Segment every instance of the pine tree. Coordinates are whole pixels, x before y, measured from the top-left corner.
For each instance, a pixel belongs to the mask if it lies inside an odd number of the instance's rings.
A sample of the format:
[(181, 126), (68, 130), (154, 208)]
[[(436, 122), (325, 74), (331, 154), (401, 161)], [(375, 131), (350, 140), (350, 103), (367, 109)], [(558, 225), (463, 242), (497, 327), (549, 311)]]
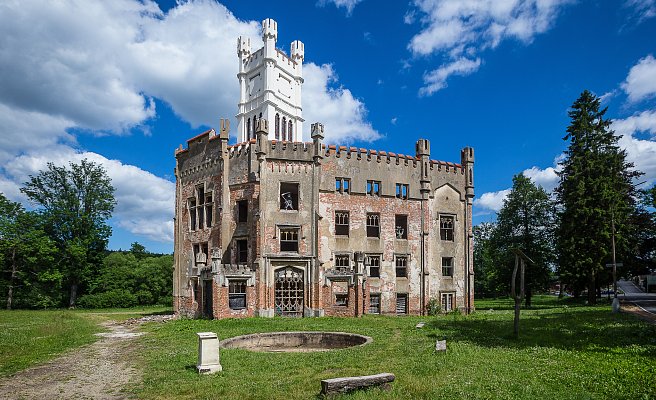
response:
[(617, 253), (620, 257), (629, 247), (631, 227), (630, 220), (635, 211), (635, 190), (631, 180), (642, 174), (633, 169), (633, 164), (626, 161), (626, 152), (618, 147), (618, 138), (610, 128), (611, 121), (604, 118), (607, 108), (600, 109), (600, 100), (586, 89), (574, 103), (569, 113), (571, 121), (564, 139), (570, 142), (561, 165), (560, 182), (557, 192), (560, 208), (560, 221), (557, 244), (560, 278), (577, 294), (587, 287), (589, 304), (594, 304), (596, 300), (596, 290), (602, 282), (601, 276), (608, 278), (609, 274), (604, 271), (604, 264), (611, 262), (612, 227), (614, 222)]
[(513, 249), (520, 249), (536, 263), (532, 265), (526, 264), (526, 306), (530, 307), (533, 293), (547, 288), (550, 280), (553, 264), (555, 260), (554, 243), (555, 209), (554, 204), (544, 189), (535, 185), (531, 180), (522, 174), (518, 174), (513, 179), (513, 187), (497, 216), (497, 224), (491, 236), (491, 246), (494, 250), (494, 264), (497, 270), (495, 274), (500, 289), (508, 289), (510, 285), (514, 263), (514, 256)]

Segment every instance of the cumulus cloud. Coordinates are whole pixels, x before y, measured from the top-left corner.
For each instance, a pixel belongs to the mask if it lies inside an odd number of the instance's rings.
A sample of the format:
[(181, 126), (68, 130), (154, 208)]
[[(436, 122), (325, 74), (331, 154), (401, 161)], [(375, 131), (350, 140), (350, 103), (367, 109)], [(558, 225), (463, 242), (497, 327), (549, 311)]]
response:
[[(172, 241), (173, 184), (135, 166), (128, 165), (79, 148), (76, 138), (78, 134), (125, 135), (143, 127), (157, 115), (154, 98), (168, 103), (176, 114), (193, 126), (216, 125), (219, 118), (234, 115), (239, 96), (236, 38), (241, 35), (248, 36), (254, 49), (261, 47), (260, 22), (239, 20), (224, 6), (212, 0), (183, 1), (165, 13), (151, 0), (117, 0), (109, 2), (92, 2), (77, 0), (45, 2), (27, 0), (19, 2), (0, 2), (0, 158), (0, 190), (12, 199), (25, 201), (18, 190), (19, 185), (51, 161), (63, 164), (86, 157), (103, 164), (112, 178), (117, 190), (118, 203), (113, 221), (130, 232), (162, 241)], [(373, 140), (381, 136), (366, 119), (366, 106), (347, 89), (340, 87), (331, 65), (318, 66), (308, 63), (304, 89), (305, 119), (326, 123), (328, 137), (346, 141), (355, 139)], [(351, 11), (357, 2), (337, 1), (336, 5)]]
[[(612, 127), (620, 137), (619, 146), (627, 151), (627, 159), (634, 164), (636, 169), (643, 172), (645, 175), (639, 179), (647, 181), (648, 186), (656, 182), (656, 110), (650, 110), (637, 113), (627, 118), (613, 120)], [(637, 137), (641, 133), (648, 134), (649, 138), (644, 139)]]
[(504, 201), (510, 193), (511, 189), (506, 189), (495, 192), (489, 192), (485, 193), (478, 198), (474, 200), (474, 205), (478, 210), (482, 214), (486, 214), (492, 212), (498, 212), (502, 207)]
[(621, 86), (631, 102), (637, 102), (644, 99), (652, 97), (656, 94), (656, 60), (652, 55), (648, 55), (640, 60), (636, 65), (631, 68), (627, 77)]
[(317, 65), (309, 62), (304, 67), (305, 82), (303, 88), (303, 98), (304, 118), (308, 122), (304, 124), (304, 136), (309, 138), (310, 124), (316, 122), (322, 122), (325, 126), (326, 140), (330, 142), (343, 142), (347, 143), (355, 139), (367, 141), (372, 141), (380, 138), (381, 134), (373, 128), (366, 118), (367, 112), (365, 105), (362, 101), (354, 97), (350, 90), (340, 86), (334, 86), (337, 82), (337, 75), (330, 64)]
[(334, 4), (338, 8), (346, 8), (347, 17), (351, 15), (353, 10), (357, 4), (363, 0), (320, 0), (316, 3), (320, 6), (324, 6), (330, 3)]
[[(404, 18), (405, 23), (414, 23), (417, 14), (422, 15), (418, 19), (422, 25), (421, 30), (409, 41), (408, 48), (416, 56), (423, 56), (436, 53), (446, 58), (446, 64), (424, 75), (425, 87), (421, 89), (423, 94), (431, 94), (445, 87), (444, 82), (452, 74), (464, 75), (474, 72), (480, 64), (473, 67), (472, 61), (483, 50), (496, 47), (504, 40), (515, 39), (525, 43), (530, 43), (536, 35), (546, 32), (553, 24), (561, 9), (573, 0), (505, 0), (501, 1), (451, 0), (414, 0), (415, 10), (408, 12)], [(462, 74), (463, 69), (453, 69), (454, 63), (469, 61), (467, 72)], [(430, 79), (439, 76), (438, 85)]]

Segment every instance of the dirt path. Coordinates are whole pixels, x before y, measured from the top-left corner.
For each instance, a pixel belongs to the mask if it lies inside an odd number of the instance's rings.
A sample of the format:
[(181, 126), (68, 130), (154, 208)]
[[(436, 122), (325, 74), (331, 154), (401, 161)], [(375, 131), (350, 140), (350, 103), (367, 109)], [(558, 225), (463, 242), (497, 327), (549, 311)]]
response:
[(120, 324), (113, 321), (100, 324), (110, 332), (97, 334), (101, 338), (94, 343), (68, 352), (61, 356), (42, 365), (18, 372), (14, 376), (0, 379), (0, 399), (37, 399), (41, 400), (60, 399), (125, 399), (130, 395), (121, 391), (126, 385), (141, 382), (141, 371), (134, 367), (133, 357), (138, 353), (138, 345), (134, 339), (142, 334), (136, 331), (139, 324)]

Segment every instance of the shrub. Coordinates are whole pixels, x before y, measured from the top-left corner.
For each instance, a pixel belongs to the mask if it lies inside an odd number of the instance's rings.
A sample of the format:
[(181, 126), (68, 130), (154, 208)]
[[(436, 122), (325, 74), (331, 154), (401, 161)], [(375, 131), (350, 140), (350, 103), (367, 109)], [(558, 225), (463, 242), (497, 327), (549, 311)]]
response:
[(114, 289), (106, 292), (95, 294), (90, 294), (82, 296), (78, 299), (78, 305), (83, 308), (119, 308), (132, 307), (138, 304), (137, 297), (129, 291), (122, 289)]

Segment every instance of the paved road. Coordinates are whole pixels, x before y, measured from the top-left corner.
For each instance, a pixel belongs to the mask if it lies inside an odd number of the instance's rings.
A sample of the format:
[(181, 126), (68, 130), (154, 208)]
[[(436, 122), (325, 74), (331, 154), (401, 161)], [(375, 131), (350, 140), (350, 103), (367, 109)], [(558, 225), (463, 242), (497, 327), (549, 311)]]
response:
[(618, 285), (626, 294), (617, 296), (622, 300), (629, 301), (639, 306), (642, 310), (654, 315), (656, 315), (656, 293), (646, 293), (643, 291), (631, 281), (618, 280)]

